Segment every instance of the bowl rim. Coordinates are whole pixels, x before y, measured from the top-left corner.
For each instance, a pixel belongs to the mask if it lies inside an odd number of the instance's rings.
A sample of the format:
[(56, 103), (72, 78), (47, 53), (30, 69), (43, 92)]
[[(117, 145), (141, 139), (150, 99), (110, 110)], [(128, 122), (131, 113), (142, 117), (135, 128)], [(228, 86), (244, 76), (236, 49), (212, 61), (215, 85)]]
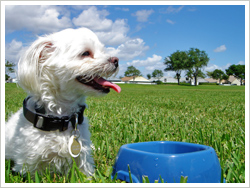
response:
[[(173, 156), (189, 155), (200, 154), (203, 152), (207, 152), (215, 150), (212, 147), (205, 145), (193, 143), (186, 142), (174, 141), (149, 141), (147, 142), (141, 142), (125, 144), (120, 147), (123, 149), (128, 150), (132, 152), (144, 154), (151, 155), (170, 156), (175, 157)], [(201, 150), (191, 152), (177, 153), (172, 153), (174, 154), (168, 153), (162, 153), (152, 152), (140, 150), (130, 147), (132, 145), (139, 145), (152, 144), (150, 143), (166, 144), (172, 144), (185, 146), (189, 146), (197, 148), (201, 148)]]

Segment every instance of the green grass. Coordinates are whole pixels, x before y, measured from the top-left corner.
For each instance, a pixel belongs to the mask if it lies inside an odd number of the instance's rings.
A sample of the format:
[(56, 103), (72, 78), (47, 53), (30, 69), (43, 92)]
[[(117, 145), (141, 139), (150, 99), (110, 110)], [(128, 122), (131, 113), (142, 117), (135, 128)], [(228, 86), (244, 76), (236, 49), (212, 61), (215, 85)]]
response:
[[(148, 141), (181, 141), (207, 145), (214, 148), (218, 156), (226, 182), (231, 183), (236, 182), (241, 183), (245, 182), (245, 87), (204, 86), (152, 85), (138, 85), (127, 84), (121, 85), (122, 91), (119, 95), (113, 91), (105, 97), (99, 98), (88, 98), (87, 103), (89, 107), (84, 114), (89, 118), (91, 126), (92, 141), (97, 149), (93, 152), (95, 163), (97, 169), (94, 177), (90, 180), (85, 177), (82, 173), (77, 171), (77, 167), (73, 167), (70, 174), (62, 176), (48, 174), (43, 176), (37, 174), (35, 181), (44, 182), (112, 182), (111, 177), (112, 167), (115, 161), (116, 155), (119, 149), (123, 144)], [(13, 112), (17, 111), (22, 105), (22, 101), (26, 95), (23, 91), (14, 84), (6, 84), (6, 119)], [(28, 176), (24, 178), (17, 174), (13, 174), (11, 170), (11, 164), (6, 160), (6, 182), (29, 182), (34, 181)], [(118, 180), (116, 182), (122, 182)]]

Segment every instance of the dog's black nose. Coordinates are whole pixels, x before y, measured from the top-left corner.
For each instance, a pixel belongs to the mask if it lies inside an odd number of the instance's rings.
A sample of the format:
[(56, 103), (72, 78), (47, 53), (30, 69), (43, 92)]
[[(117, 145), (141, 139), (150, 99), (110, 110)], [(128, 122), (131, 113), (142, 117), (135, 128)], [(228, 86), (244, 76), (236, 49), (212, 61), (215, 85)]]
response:
[(119, 63), (119, 59), (116, 57), (111, 57), (111, 59), (110, 60), (112, 64), (113, 62), (116, 68), (117, 68), (119, 64), (117, 63)]

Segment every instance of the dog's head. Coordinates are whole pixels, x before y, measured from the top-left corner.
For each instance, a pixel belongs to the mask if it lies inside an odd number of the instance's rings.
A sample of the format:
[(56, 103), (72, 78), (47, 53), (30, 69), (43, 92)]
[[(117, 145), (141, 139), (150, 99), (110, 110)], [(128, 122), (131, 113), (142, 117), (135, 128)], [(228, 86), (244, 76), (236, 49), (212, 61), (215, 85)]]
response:
[(18, 80), (20, 85), (32, 95), (41, 98), (45, 97), (64, 98), (65, 100), (76, 99), (83, 95), (96, 96), (108, 93), (110, 88), (120, 92), (120, 87), (105, 80), (103, 77), (109, 77), (118, 71), (118, 57), (112, 57), (105, 53), (104, 46), (93, 32), (85, 28), (81, 28), (79, 29), (67, 29), (53, 34), (38, 38), (29, 48), (20, 60), (18, 64)]

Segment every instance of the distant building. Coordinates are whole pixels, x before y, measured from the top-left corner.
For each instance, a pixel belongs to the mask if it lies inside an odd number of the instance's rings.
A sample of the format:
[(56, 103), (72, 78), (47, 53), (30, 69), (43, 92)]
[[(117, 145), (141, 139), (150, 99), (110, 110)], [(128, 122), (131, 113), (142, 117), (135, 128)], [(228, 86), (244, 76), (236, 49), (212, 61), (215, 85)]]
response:
[(231, 75), (232, 76), (229, 76), (228, 80), (221, 80), (220, 82), (222, 83), (219, 83), (219, 80), (218, 80), (211, 78), (206, 78), (206, 80), (210, 83), (224, 84), (237, 85), (241, 85), (240, 80), (241, 79), (238, 79), (235, 77)]
[(124, 77), (120, 79), (124, 82), (129, 82), (131, 80), (137, 78), (133, 76), (129, 77)]
[(9, 83), (17, 83), (17, 79), (15, 78), (8, 77), (10, 78), (4, 82)]
[(237, 79), (237, 78), (233, 76), (229, 76), (228, 83), (230, 83), (232, 85), (236, 85), (240, 86), (241, 85), (240, 80), (241, 79)]
[[(164, 83), (178, 83), (178, 79), (171, 77), (163, 77), (159, 80), (162, 81)], [(191, 81), (191, 85), (195, 85), (194, 82), (196, 80), (192, 79), (190, 80), (189, 78), (189, 80), (184, 77), (181, 77), (179, 81), (180, 82), (190, 83)], [(204, 79), (199, 77), (198, 78), (197, 83), (199, 86), (199, 83), (207, 83), (209, 82)], [(151, 78), (150, 81), (154, 82), (158, 80), (159, 79), (153, 78)]]
[[(178, 83), (178, 80), (174, 78), (170, 77), (162, 77), (160, 80), (161, 82), (166, 83)], [(156, 78), (151, 78), (150, 81), (155, 82), (159, 80)]]
[(116, 77), (111, 77), (107, 79), (109, 81), (113, 83), (124, 83), (122, 80)]
[(209, 82), (207, 83), (215, 83), (219, 84), (219, 80), (218, 80), (211, 78), (206, 78), (205, 80)]
[[(209, 83), (206, 79), (199, 77), (197, 79), (197, 85), (199, 85), (199, 83)], [(193, 77), (191, 80), (186, 83), (189, 83), (192, 85), (195, 85), (195, 80)], [(191, 82), (192, 83), (190, 83), (190, 82)]]
[(153, 84), (152, 81), (149, 80), (141, 76), (133, 76), (129, 77), (125, 77), (121, 78), (122, 81), (126, 83), (142, 84)]

